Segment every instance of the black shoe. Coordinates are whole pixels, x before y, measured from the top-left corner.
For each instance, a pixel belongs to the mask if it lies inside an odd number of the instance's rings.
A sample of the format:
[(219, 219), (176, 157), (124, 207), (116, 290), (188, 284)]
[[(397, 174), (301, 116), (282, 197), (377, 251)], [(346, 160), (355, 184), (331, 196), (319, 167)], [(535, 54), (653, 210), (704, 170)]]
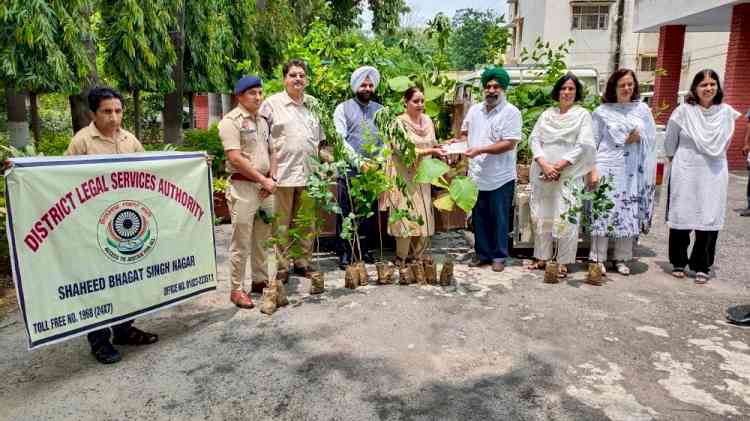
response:
[(121, 359), (121, 355), (112, 345), (109, 341), (105, 341), (92, 347), (92, 353), (98, 362), (104, 364), (111, 364), (119, 362)]
[(739, 215), (745, 217), (750, 217), (750, 208), (746, 209), (745, 209), (740, 212)]
[(363, 255), (363, 261), (368, 264), (374, 264), (376, 261), (375, 257), (374, 257), (373, 253), (367, 253)]
[(339, 262), (338, 266), (340, 270), (346, 270), (346, 267), (351, 264), (350, 257), (346, 254), (339, 257)]

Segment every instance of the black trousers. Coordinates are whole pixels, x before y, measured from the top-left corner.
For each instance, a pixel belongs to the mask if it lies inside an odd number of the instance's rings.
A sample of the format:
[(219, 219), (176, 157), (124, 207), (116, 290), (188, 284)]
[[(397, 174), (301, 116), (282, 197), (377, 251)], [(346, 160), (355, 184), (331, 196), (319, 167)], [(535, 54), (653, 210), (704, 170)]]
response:
[(688, 248), (690, 244), (690, 236), (691, 230), (686, 230), (670, 229), (669, 234), (669, 259), (674, 268), (685, 268), (689, 266), (692, 270), (699, 272), (708, 273), (714, 262), (716, 245), (718, 235), (718, 231), (703, 231), (695, 230), (695, 240), (689, 258), (688, 257)]
[(87, 338), (92, 348), (96, 348), (104, 342), (108, 342), (112, 336), (117, 337), (126, 336), (134, 321), (130, 320), (122, 323), (101, 329), (96, 330), (88, 333)]
[[(377, 247), (379, 235), (378, 230), (377, 219), (379, 216), (378, 204), (376, 200), (372, 205), (373, 216), (365, 219), (360, 222), (359, 230), (361, 251), (364, 256)], [(353, 252), (348, 241), (341, 237), (343, 219), (342, 215), (336, 214), (336, 249), (338, 257), (352, 260)], [(343, 178), (339, 178), (337, 184), (337, 194), (338, 202), (344, 216), (348, 215), (351, 210), (347, 185)]]

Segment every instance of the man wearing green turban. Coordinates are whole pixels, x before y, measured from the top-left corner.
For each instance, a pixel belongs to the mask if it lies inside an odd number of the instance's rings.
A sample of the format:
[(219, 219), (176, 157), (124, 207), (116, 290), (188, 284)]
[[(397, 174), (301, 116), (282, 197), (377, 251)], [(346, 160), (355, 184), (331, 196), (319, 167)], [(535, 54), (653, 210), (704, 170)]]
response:
[(463, 122), (460, 136), (462, 141), (468, 140), (468, 148), (464, 154), (470, 158), (469, 174), (479, 186), (479, 196), (472, 213), (475, 236), (475, 258), (469, 265), (473, 267), (479, 267), (491, 264), (493, 271), (499, 272), (504, 270), (504, 262), (508, 255), (508, 237), (510, 214), (514, 194), (516, 175), (516, 144), (521, 138), (522, 120), (520, 111), (516, 107), (505, 100), (505, 92), (509, 85), (510, 78), (506, 70), (501, 67), (493, 67), (485, 69), (481, 76), (484, 98), (484, 102), (471, 106)]
[(490, 80), (495, 80), (502, 87), (503, 91), (507, 90), (510, 83), (510, 77), (506, 70), (502, 67), (491, 67), (485, 69), (481, 76), (481, 83), (484, 88)]

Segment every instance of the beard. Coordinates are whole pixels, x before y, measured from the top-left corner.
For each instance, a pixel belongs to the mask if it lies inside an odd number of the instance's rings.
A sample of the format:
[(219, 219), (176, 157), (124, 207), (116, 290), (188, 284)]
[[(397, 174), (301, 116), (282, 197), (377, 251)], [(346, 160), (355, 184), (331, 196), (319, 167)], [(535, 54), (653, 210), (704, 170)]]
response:
[(362, 103), (366, 103), (370, 101), (373, 95), (372, 93), (368, 92), (359, 92), (359, 90), (356, 94), (357, 99)]
[(502, 97), (500, 94), (488, 95), (485, 95), (484, 100), (486, 105), (493, 107), (497, 105), (500, 101), (501, 101)]

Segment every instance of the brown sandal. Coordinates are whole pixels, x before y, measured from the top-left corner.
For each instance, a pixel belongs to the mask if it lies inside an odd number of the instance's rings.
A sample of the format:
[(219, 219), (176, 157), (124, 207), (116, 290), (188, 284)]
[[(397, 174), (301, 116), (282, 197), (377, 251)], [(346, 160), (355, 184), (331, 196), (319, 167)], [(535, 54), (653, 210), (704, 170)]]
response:
[(568, 274), (568, 270), (566, 265), (559, 265), (558, 270), (558, 277), (561, 279), (567, 278)]
[(542, 260), (537, 260), (529, 265), (528, 267), (527, 265), (527, 269), (532, 270), (544, 270), (546, 267), (546, 261)]
[(686, 274), (684, 270), (679, 268), (676, 268), (672, 270), (671, 275), (676, 278), (681, 279), (685, 278), (686, 276)]

